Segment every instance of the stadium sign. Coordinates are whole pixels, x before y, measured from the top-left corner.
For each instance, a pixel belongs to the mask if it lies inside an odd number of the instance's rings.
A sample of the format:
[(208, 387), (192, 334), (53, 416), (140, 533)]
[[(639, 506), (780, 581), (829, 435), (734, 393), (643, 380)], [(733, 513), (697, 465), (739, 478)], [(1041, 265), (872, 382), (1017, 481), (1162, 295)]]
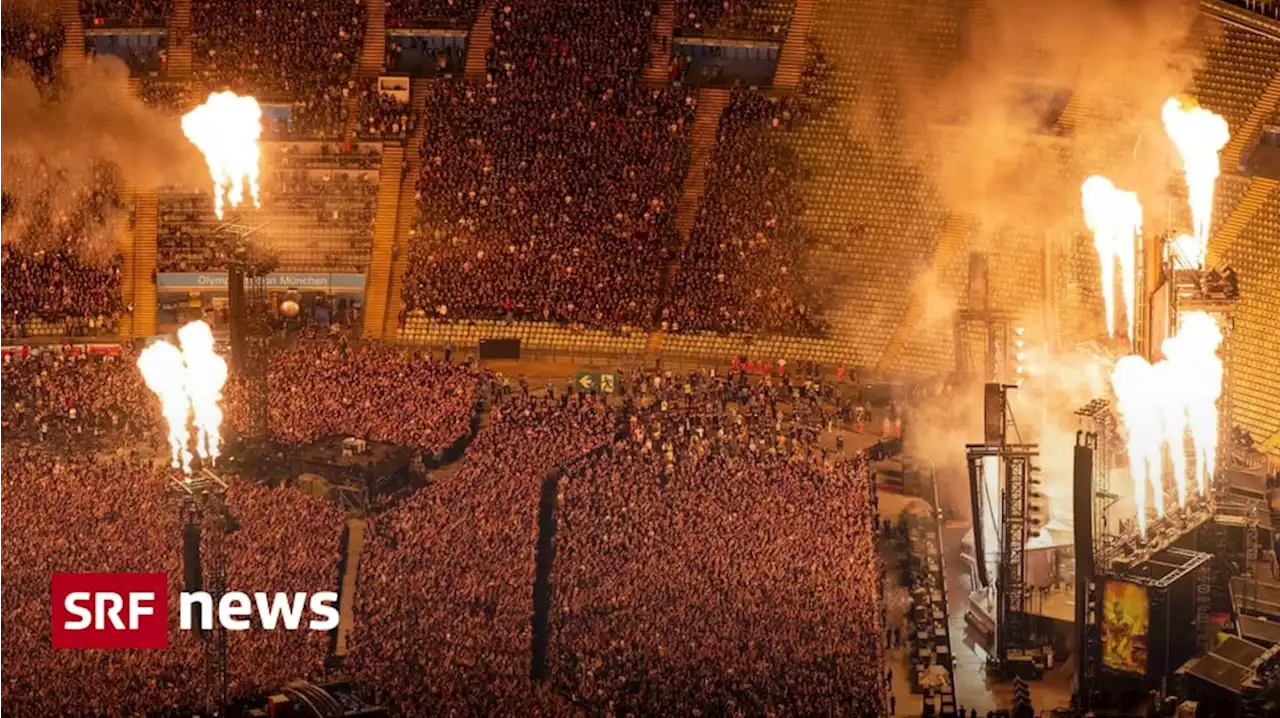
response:
[[(310, 290), (311, 289), (341, 291), (364, 290), (366, 282), (366, 275), (354, 273), (271, 273), (264, 278), (267, 288)], [(198, 273), (169, 272), (157, 274), (157, 287), (161, 290), (206, 290), (225, 291), (228, 283), (227, 273), (223, 272)]]
[(578, 389), (585, 392), (598, 391), (611, 394), (615, 391), (617, 376), (612, 373), (604, 373), (585, 371), (579, 371), (575, 373), (574, 384)]

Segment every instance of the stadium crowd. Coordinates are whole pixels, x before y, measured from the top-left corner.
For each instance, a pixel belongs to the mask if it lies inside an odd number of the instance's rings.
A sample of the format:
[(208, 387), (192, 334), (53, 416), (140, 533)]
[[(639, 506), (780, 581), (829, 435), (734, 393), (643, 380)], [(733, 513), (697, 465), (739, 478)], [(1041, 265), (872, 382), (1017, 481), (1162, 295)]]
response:
[(533, 586), (539, 500), (544, 477), (558, 465), (608, 441), (613, 431), (613, 414), (597, 399), (580, 395), (566, 401), (514, 392), (494, 408), (487, 424), (471, 444), (458, 469), (374, 520), (366, 532), (352, 659), (360, 675), (386, 693), (401, 714), (478, 715), (545, 715), (557, 713), (558, 699), (545, 687), (531, 683), (530, 591)]
[(610, 450), (579, 464), (561, 480), (553, 578), (551, 673), (562, 693), (587, 714), (780, 715), (885, 715), (878, 584), (883, 574), (873, 550), (877, 521), (867, 468), (861, 455), (843, 456), (826, 433), (838, 411), (829, 393), (813, 382), (748, 382), (743, 375), (716, 376), (700, 372), (685, 377), (633, 376), (633, 412), (626, 433)]
[[(336, 591), (342, 580), (338, 572), (344, 516), (337, 503), (317, 499), (290, 487), (271, 488), (247, 482), (232, 481), (226, 497), (239, 527), (224, 536), (227, 564), (227, 585), (230, 590), (275, 593), (283, 589), (309, 592)], [(331, 635), (315, 631), (251, 630), (231, 633), (228, 640), (228, 689), (231, 695), (254, 695), (264, 691), (275, 690), (293, 680), (314, 678), (321, 672), (330, 649)], [(222, 528), (214, 524), (205, 528), (206, 533)]]
[(695, 107), (693, 96), (681, 88), (644, 89), (638, 79), (645, 60), (652, 9), (645, 4), (575, 2), (496, 6), (488, 83), (442, 83), (428, 100), (422, 174), (418, 182), (419, 214), (403, 287), (406, 308), (440, 318), (526, 318), (610, 328), (650, 324), (670, 249), (676, 244), (672, 220), (688, 158), (688, 133)]
[(7, 2), (0, 9), (0, 54), (4, 72), (8, 73), (15, 60), (29, 65), (37, 81), (46, 82), (52, 80), (58, 55), (63, 45), (64, 34), (56, 3)]
[(411, 28), (445, 26), (463, 26), (469, 28), (481, 4), (476, 0), (389, 0), (386, 4), (386, 27), (391, 28)]
[(677, 34), (701, 37), (708, 36), (721, 36), (741, 38), (783, 39), (790, 22), (794, 3), (771, 0), (676, 0), (675, 5), (675, 30)]
[(346, 117), (342, 104), (347, 88), (347, 82), (363, 42), (366, 17), (363, 2), (288, 0), (265, 4), (226, 0), (199, 0), (192, 5), (193, 70), (198, 80), (210, 89), (228, 88), (241, 94), (252, 94), (262, 101), (292, 101), (293, 136), (341, 138)]
[(822, 290), (806, 263), (811, 237), (799, 222), (803, 205), (795, 182), (800, 173), (798, 158), (785, 146), (782, 136), (792, 124), (802, 120), (808, 107), (801, 101), (765, 97), (759, 93), (735, 92), (721, 119), (719, 141), (707, 172), (709, 181), (669, 302), (662, 315), (667, 328), (685, 330), (822, 336), (826, 329), (820, 313)]
[(358, 117), (357, 130), (359, 138), (386, 141), (405, 140), (415, 128), (418, 118), (410, 117), (407, 105), (391, 94), (378, 90), (378, 80), (374, 78), (361, 78), (352, 81), (354, 90), (358, 93)]
[[(306, 342), (295, 348), (274, 351), (268, 364), (268, 422), (275, 440), (290, 444), (305, 444), (333, 433), (422, 449), (436, 455), (467, 432), (480, 378), (469, 366), (431, 360), (416, 353), (382, 345), (351, 348), (334, 343)], [(248, 419), (248, 386), (235, 383), (227, 388), (229, 424), (243, 429)]]
[(2, 697), (4, 714), (100, 716), (142, 715), (158, 707), (200, 705), (204, 700), (204, 682), (200, 679), (201, 649), (193, 633), (171, 630), (168, 650), (52, 650), (51, 645), (51, 574), (57, 572), (162, 572), (169, 575), (169, 611), (176, 616), (178, 593), (182, 588), (181, 536), (177, 510), (166, 504), (164, 474), (154, 463), (101, 455), (69, 454), (9, 439), (3, 452), (2, 501), (4, 570), (3, 593), (5, 654)]
[(118, 178), (110, 166), (92, 166), (82, 182), (61, 170), (51, 170), (44, 164), (34, 165), (19, 160), (5, 168), (22, 180), (4, 194), (3, 228), (5, 235), (3, 258), (4, 336), (21, 336), (26, 322), (34, 317), (50, 323), (68, 320), (68, 332), (79, 335), (113, 333), (120, 316), (128, 310), (121, 296), (121, 259), (110, 224), (116, 213), (124, 209), (118, 190)]
[[(179, 592), (183, 590), (182, 537), (178, 507), (165, 495), (167, 469), (150, 460), (128, 458), (126, 449), (115, 455), (70, 454), (23, 441), (7, 442), (3, 457), (4, 589), (6, 657), (3, 675), (3, 710), (6, 714), (95, 716), (154, 715), (167, 710), (203, 706), (211, 696), (205, 677), (203, 648), (195, 632), (170, 628), (168, 648), (160, 650), (52, 650), (50, 643), (50, 574), (56, 572), (162, 572), (169, 576), (169, 616), (176, 616)], [(283, 585), (310, 592), (336, 590), (341, 513), (335, 505), (314, 500), (290, 488), (271, 489), (230, 479), (229, 499), (239, 526), (224, 537), (230, 590), (277, 592)], [(258, 630), (231, 633), (228, 648), (228, 673), (232, 695), (250, 695), (320, 671), (330, 640), (324, 633)], [(223, 526), (205, 525), (203, 541)]]
[(1, 408), (4, 435), (66, 447), (100, 444), (116, 447), (123, 436), (145, 441), (165, 436), (158, 405), (153, 402), (136, 366), (136, 354), (126, 351), (117, 356), (80, 353), (6, 354), (3, 367), (4, 401)]
[(172, 7), (172, 0), (80, 0), (80, 8), (85, 28), (116, 27), (167, 27)]

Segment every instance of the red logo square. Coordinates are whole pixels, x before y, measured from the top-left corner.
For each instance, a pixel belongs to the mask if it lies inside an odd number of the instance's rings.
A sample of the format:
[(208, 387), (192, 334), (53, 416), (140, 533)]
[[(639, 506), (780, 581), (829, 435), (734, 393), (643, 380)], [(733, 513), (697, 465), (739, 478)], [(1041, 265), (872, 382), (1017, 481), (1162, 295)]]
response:
[(57, 649), (162, 649), (168, 647), (168, 629), (167, 576), (163, 573), (54, 573), (52, 579), (52, 648)]

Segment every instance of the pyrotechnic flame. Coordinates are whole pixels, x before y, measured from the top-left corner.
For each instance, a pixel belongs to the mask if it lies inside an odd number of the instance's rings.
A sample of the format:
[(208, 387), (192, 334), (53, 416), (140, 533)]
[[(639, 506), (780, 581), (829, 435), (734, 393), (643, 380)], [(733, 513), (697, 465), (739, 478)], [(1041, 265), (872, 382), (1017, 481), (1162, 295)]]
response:
[(214, 351), (214, 341), (210, 327), (204, 321), (194, 321), (181, 328), (178, 333), (182, 349), (162, 340), (146, 348), (139, 357), (137, 364), (148, 386), (161, 400), (163, 414), (168, 425), (173, 467), (191, 474), (191, 460), (189, 420), (193, 420), (197, 433), (195, 450), (200, 457), (215, 462), (220, 455), (220, 427), (223, 415), (218, 403), (228, 374), (226, 361)]
[(1188, 198), (1193, 217), (1194, 235), (1197, 241), (1197, 251), (1192, 259), (1195, 268), (1203, 268), (1209, 240), (1215, 184), (1220, 172), (1219, 153), (1230, 139), (1229, 125), (1222, 117), (1193, 103), (1185, 106), (1178, 98), (1169, 98), (1163, 106), (1162, 117), (1166, 132), (1182, 157), (1188, 191)]
[(1216, 470), (1216, 450), (1218, 439), (1218, 413), (1217, 402), (1222, 393), (1223, 363), (1217, 352), (1223, 340), (1223, 336), (1214, 317), (1204, 312), (1195, 311), (1181, 314), (1178, 334), (1166, 340), (1162, 346), (1168, 362), (1174, 368), (1171, 380), (1180, 388), (1196, 459), (1196, 486), (1199, 493), (1205, 492), (1208, 479)]
[(185, 473), (190, 473), (191, 454), (187, 447), (190, 437), (187, 426), (188, 400), (184, 383), (184, 369), (182, 356), (178, 348), (163, 340), (149, 346), (140, 354), (137, 363), (147, 385), (161, 401), (163, 414), (168, 425), (168, 438), (171, 449), (171, 461), (174, 468), (181, 468)]
[(1142, 207), (1135, 193), (1120, 190), (1107, 178), (1095, 175), (1086, 179), (1081, 188), (1083, 209), (1087, 226), (1094, 234), (1095, 248), (1099, 256), (1103, 296), (1106, 309), (1106, 324), (1110, 336), (1115, 337), (1115, 270), (1118, 262), (1127, 322), (1127, 336), (1132, 340), (1136, 311), (1136, 256), (1138, 241), (1142, 226)]
[[(1187, 431), (1186, 404), (1186, 387), (1184, 383), (1185, 377), (1179, 376), (1178, 367), (1171, 362), (1161, 361), (1151, 368), (1155, 385), (1162, 430), (1162, 438), (1167, 449), (1173, 471), (1174, 482), (1179, 506), (1185, 508), (1187, 495), (1186, 435)], [(1170, 341), (1166, 340), (1164, 346), (1168, 347)]]
[(1140, 533), (1145, 533), (1148, 483), (1152, 488), (1152, 499), (1158, 516), (1164, 516), (1162, 457), (1162, 417), (1160, 407), (1160, 387), (1152, 367), (1140, 356), (1133, 355), (1121, 358), (1114, 367), (1112, 381), (1118, 405), (1127, 433), (1129, 462)]
[(1178, 333), (1164, 340), (1162, 348), (1166, 358), (1152, 367), (1140, 356), (1123, 357), (1114, 367), (1112, 382), (1128, 438), (1128, 450), (1141, 531), (1145, 531), (1146, 485), (1151, 484), (1157, 514), (1164, 516), (1162, 471), (1166, 451), (1172, 467), (1179, 505), (1184, 506), (1189, 492), (1186, 447), (1189, 433), (1195, 457), (1195, 491), (1202, 496), (1215, 469), (1218, 434), (1218, 400), (1222, 391), (1223, 367), (1217, 352), (1224, 339), (1215, 319), (1206, 312), (1183, 313)]
[(1180, 269), (1196, 269), (1196, 265), (1200, 251), (1199, 241), (1192, 235), (1183, 234), (1172, 240), (1168, 249), (1167, 255), (1171, 254), (1176, 267)]
[(250, 193), (255, 207), (261, 207), (258, 186), (260, 151), (258, 143), (262, 131), (261, 110), (255, 98), (248, 96), (242, 97), (228, 91), (210, 94), (207, 102), (186, 114), (182, 120), (183, 133), (204, 153), (214, 185), (214, 205), (216, 217), (222, 219), (224, 198), (234, 207), (243, 201), (246, 188)]
[(220, 454), (220, 427), (223, 416), (218, 403), (222, 396), (221, 392), (227, 378), (228, 370), (225, 360), (214, 351), (214, 341), (210, 327), (201, 320), (183, 326), (178, 333), (185, 365), (185, 386), (194, 417), (193, 422), (197, 430), (196, 451), (199, 456), (216, 462)]

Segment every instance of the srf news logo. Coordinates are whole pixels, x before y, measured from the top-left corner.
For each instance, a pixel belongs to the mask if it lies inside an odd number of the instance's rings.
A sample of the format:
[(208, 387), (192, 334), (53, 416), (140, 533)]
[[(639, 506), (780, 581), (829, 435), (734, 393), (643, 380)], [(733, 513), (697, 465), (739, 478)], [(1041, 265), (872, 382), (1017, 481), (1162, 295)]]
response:
[[(55, 573), (52, 578), (52, 648), (57, 649), (162, 649), (168, 646), (168, 581), (165, 573)], [(226, 592), (217, 602), (206, 592), (182, 592), (179, 597), (179, 628), (212, 630), (215, 618), (225, 630), (240, 631), (253, 629), (252, 616), (263, 630), (300, 630), (307, 608), (314, 617), (306, 622), (308, 630), (325, 631), (337, 628), (339, 621), (337, 592), (253, 594)]]

